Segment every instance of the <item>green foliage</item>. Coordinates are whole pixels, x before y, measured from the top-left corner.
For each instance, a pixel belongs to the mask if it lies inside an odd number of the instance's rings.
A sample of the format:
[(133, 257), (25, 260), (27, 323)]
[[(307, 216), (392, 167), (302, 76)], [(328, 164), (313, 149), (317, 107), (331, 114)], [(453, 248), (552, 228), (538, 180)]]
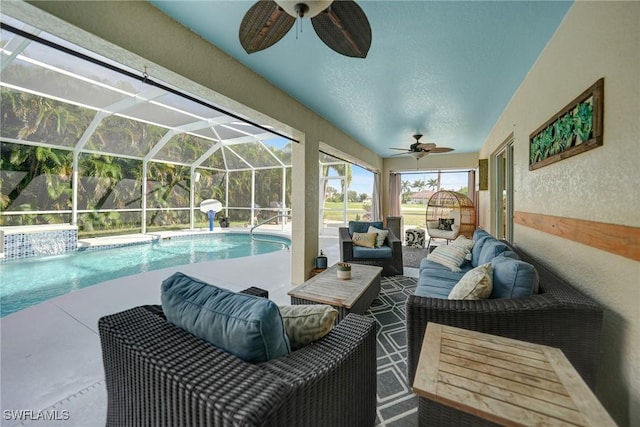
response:
[(533, 164), (546, 159), (551, 156), (558, 154), (579, 143), (592, 138), (593, 114), (592, 97), (585, 101), (578, 104), (575, 109), (567, 113), (559, 118), (533, 137), (530, 142), (530, 153), (529, 163)]
[(593, 120), (593, 107), (591, 102), (587, 101), (579, 104), (577, 108), (577, 111), (574, 116), (574, 130), (575, 134), (582, 142), (586, 141), (590, 139), (592, 134)]

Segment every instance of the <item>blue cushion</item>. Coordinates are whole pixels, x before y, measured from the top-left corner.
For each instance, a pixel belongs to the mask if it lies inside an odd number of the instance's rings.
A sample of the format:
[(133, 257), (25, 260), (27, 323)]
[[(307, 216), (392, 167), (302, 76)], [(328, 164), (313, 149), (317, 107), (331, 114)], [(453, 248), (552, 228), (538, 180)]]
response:
[(363, 233), (367, 233), (369, 226), (372, 226), (379, 229), (383, 229), (383, 225), (382, 221), (366, 222), (368, 221), (349, 221), (349, 235), (353, 235), (354, 232)]
[(505, 243), (495, 239), (491, 240), (487, 240), (482, 247), (477, 261), (477, 265), (482, 265), (491, 262), (493, 258), (510, 249), (510, 247)]
[(472, 263), (475, 268), (480, 265), (478, 261), (479, 259), (482, 248), (486, 243), (492, 241), (496, 241), (497, 239), (490, 235), (486, 235), (488, 236), (484, 236), (477, 238), (479, 239), (474, 239), (474, 246), (472, 250)]
[(519, 255), (515, 252), (511, 250), (507, 250), (503, 252), (498, 256), (501, 256), (514, 259), (516, 260), (520, 260), (521, 259)]
[(493, 272), (493, 289), (490, 298), (517, 298), (530, 296), (538, 293), (538, 289), (539, 281), (538, 274), (534, 266), (521, 260), (517, 260), (501, 254), (492, 260)]
[(485, 230), (480, 228), (478, 228), (474, 231), (473, 235), (472, 240), (476, 241), (483, 237), (487, 236), (491, 236), (492, 235)]
[(461, 272), (452, 272), (449, 268), (425, 258), (421, 261), (418, 285), (414, 294), (418, 296), (447, 299), (449, 293), (466, 272), (473, 268), (470, 262), (466, 261), (460, 266)]
[(448, 268), (438, 263), (424, 259), (421, 263), (420, 273), (419, 274), (418, 285), (414, 294), (420, 296), (435, 298), (447, 299), (450, 292), (453, 288), (464, 275), (465, 273), (473, 268), (470, 262), (466, 261), (462, 264), (460, 272), (453, 272)]
[(388, 246), (383, 246), (379, 248), (369, 248), (357, 246), (353, 246), (353, 258), (370, 259), (374, 259), (391, 258), (393, 254), (392, 249)]
[(449, 294), (457, 282), (452, 282), (452, 281), (440, 278), (429, 277), (428, 280), (419, 280), (418, 285), (414, 291), (414, 295), (422, 297), (426, 297), (442, 299), (447, 299)]
[(163, 310), (168, 321), (202, 339), (248, 362), (264, 362), (290, 353), (290, 346), (278, 306), (271, 300), (234, 292), (208, 284), (178, 272), (163, 281), (161, 288), (161, 298)]
[(426, 260), (424, 264), (421, 264), (420, 273), (419, 273), (421, 277), (424, 273), (430, 276), (443, 278), (457, 282), (464, 274), (473, 268), (469, 261), (464, 261), (460, 267), (461, 271), (455, 272), (451, 271), (451, 269), (436, 262)]

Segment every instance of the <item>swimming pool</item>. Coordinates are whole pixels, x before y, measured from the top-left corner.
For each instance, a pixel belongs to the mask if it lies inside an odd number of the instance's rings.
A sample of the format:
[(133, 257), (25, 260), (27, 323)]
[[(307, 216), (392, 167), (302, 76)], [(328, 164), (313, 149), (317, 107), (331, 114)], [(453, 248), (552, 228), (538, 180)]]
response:
[(0, 317), (64, 294), (102, 282), (129, 275), (181, 265), (263, 254), (283, 249), (283, 244), (290, 245), (290, 239), (272, 235), (266, 236), (261, 234), (255, 238), (267, 238), (281, 243), (273, 243), (257, 240), (252, 240), (250, 235), (241, 233), (226, 233), (175, 237), (146, 244), (139, 244), (106, 249), (79, 251), (50, 257), (28, 258), (23, 260), (0, 263)]

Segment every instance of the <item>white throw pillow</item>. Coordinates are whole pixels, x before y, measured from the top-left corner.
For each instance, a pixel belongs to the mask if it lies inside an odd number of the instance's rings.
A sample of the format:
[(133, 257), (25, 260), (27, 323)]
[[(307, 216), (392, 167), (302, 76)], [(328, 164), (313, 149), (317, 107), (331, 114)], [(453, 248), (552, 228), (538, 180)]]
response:
[(448, 296), (448, 300), (480, 300), (488, 298), (492, 291), (493, 280), (492, 263), (488, 263), (477, 267), (467, 272), (454, 287)]
[(292, 350), (296, 350), (305, 346), (321, 338), (331, 331), (335, 320), (339, 312), (329, 305), (317, 304), (312, 305), (287, 305), (279, 307), (286, 331)]
[(450, 245), (438, 245), (427, 257), (428, 260), (438, 263), (450, 269), (454, 272), (458, 272), (461, 271), (460, 266), (464, 261), (469, 251), (461, 247)]
[(455, 246), (461, 247), (469, 251), (469, 252), (466, 257), (467, 260), (471, 260), (472, 258), (471, 252), (474, 246), (475, 242), (475, 241), (467, 238), (463, 235), (459, 235), (451, 244)]
[(451, 244), (455, 246), (461, 247), (469, 251), (471, 251), (473, 248), (475, 241), (467, 238), (463, 235), (459, 235)]
[(386, 238), (390, 231), (386, 230), (382, 230), (372, 226), (369, 226), (367, 233), (377, 233), (375, 247), (378, 248), (382, 247)]

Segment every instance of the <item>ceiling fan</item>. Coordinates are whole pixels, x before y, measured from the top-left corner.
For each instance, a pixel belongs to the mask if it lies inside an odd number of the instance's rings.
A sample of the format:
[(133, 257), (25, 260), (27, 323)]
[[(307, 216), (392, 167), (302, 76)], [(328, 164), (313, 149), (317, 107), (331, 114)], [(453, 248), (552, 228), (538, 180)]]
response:
[(405, 151), (402, 153), (396, 154), (392, 156), (397, 156), (404, 155), (408, 154), (417, 159), (421, 158), (428, 154), (437, 154), (450, 152), (454, 150), (454, 149), (446, 147), (438, 147), (433, 143), (421, 143), (420, 140), (423, 135), (418, 133), (413, 135), (415, 142), (410, 145), (409, 149), (401, 148), (396, 148), (392, 147), (389, 149), (400, 150)]
[(240, 25), (239, 34), (240, 42), (246, 52), (250, 54), (268, 48), (283, 38), (292, 27), (296, 19), (310, 18), (314, 29), (319, 38), (329, 47), (340, 54), (351, 57), (365, 58), (371, 45), (371, 29), (367, 18), (361, 8), (352, 0), (259, 0), (246, 13)]

